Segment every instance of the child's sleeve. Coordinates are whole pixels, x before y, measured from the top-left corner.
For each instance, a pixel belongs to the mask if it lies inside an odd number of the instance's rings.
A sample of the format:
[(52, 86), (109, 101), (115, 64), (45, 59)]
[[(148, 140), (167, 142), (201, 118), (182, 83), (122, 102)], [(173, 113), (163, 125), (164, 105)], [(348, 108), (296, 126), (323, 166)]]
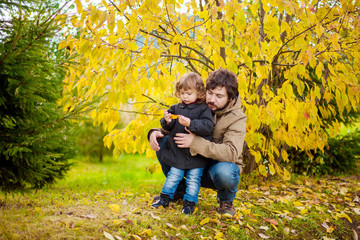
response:
[(193, 133), (199, 136), (206, 137), (212, 134), (213, 126), (214, 128), (213, 116), (209, 108), (205, 105), (204, 105), (199, 118), (197, 119), (193, 119), (191, 120), (189, 130)]

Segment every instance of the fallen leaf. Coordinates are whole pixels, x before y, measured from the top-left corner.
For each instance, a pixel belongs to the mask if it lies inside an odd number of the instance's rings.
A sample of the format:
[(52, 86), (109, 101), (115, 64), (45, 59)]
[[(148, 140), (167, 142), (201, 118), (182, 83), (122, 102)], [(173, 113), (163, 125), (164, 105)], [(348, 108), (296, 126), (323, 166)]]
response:
[(180, 227), (182, 230), (189, 231), (189, 230), (185, 225), (181, 225)]
[(231, 214), (227, 213), (223, 214), (220, 216), (227, 218), (233, 218), (233, 216)]
[(267, 226), (261, 226), (258, 228), (266, 231), (270, 228)]
[(172, 228), (176, 230), (176, 229), (173, 225), (169, 223), (166, 223), (164, 224), (170, 228)]
[(133, 234), (131, 235), (134, 239), (139, 240), (141, 240), (141, 237), (137, 235)]
[(200, 223), (201, 226), (209, 222), (210, 221), (209, 218), (204, 218), (206, 219), (203, 219)]
[(247, 223), (246, 226), (246, 227), (252, 231), (253, 232), (255, 232), (255, 229)]
[(218, 219), (210, 219), (210, 222), (212, 222), (218, 225), (222, 224), (221, 223)]
[(221, 232), (217, 232), (215, 236), (214, 235), (214, 239), (222, 239), (223, 235), (223, 233)]
[(264, 234), (260, 233), (257, 234), (263, 239), (269, 239), (270, 237)]
[(295, 201), (293, 202), (292, 202), (295, 207), (299, 207), (304, 205), (300, 202), (296, 201)]
[(304, 214), (308, 213), (308, 209), (304, 208), (305, 209), (300, 210), (300, 214), (302, 215), (306, 215)]
[(326, 222), (325, 220), (321, 225), (322, 226), (326, 229), (330, 228), (329, 227)]
[(233, 226), (231, 226), (231, 229), (236, 232), (239, 232), (241, 230), (237, 227)]
[(122, 239), (120, 236), (116, 235), (115, 234), (115, 239), (119, 240), (123, 240)]
[(161, 218), (157, 216), (156, 216), (152, 213), (150, 214), (152, 218), (157, 220), (161, 220)]
[(343, 213), (337, 213), (336, 216), (340, 218), (346, 218), (351, 224), (352, 222), (352, 220), (347, 214)]
[(115, 238), (109, 233), (105, 231), (103, 231), (104, 236), (108, 239), (111, 240), (115, 240)]
[(273, 224), (270, 225), (276, 230), (274, 231), (278, 231), (277, 227)]
[(138, 235), (146, 235), (150, 237), (152, 237), (153, 236), (152, 231), (151, 229), (147, 229), (143, 231)]
[(113, 223), (117, 225), (119, 225), (123, 222), (120, 220), (116, 220), (118, 219), (114, 220), (113, 219)]
[(98, 217), (96, 215), (92, 214), (88, 214), (86, 215), (82, 215), (79, 217), (84, 218), (91, 219), (95, 219)]
[(359, 198), (360, 197), (356, 196), (353, 201), (354, 202), (355, 202), (359, 203), (360, 201), (359, 202)]
[(355, 214), (360, 215), (360, 208), (352, 208), (352, 209)]
[(165, 236), (168, 238), (171, 236), (165, 231), (163, 231)]
[(335, 228), (332, 226), (330, 226), (330, 227), (326, 229), (327, 233), (332, 233), (333, 232)]
[(358, 236), (357, 232), (353, 229), (352, 228), (354, 236), (354, 240), (358, 240)]
[(345, 195), (348, 191), (348, 189), (344, 187), (341, 187), (340, 189), (340, 193), (341, 195)]
[(134, 224), (132, 220), (127, 219), (125, 222), (128, 224), (133, 225)]
[(116, 212), (120, 212), (120, 206), (116, 204), (110, 204), (109, 206), (112, 211)]
[(273, 219), (269, 219), (263, 218), (264, 223), (265, 222), (269, 222), (269, 223), (274, 225), (278, 225), (278, 224), (277, 220)]
[(69, 226), (69, 228), (75, 228), (75, 223), (73, 222), (71, 222)]
[(290, 233), (290, 229), (287, 227), (286, 226), (283, 230), (286, 235), (288, 235)]

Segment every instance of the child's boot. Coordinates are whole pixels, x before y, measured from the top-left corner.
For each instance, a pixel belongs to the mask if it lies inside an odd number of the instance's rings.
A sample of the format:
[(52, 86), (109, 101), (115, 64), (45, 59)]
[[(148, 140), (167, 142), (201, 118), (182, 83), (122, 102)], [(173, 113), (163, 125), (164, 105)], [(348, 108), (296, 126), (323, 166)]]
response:
[(182, 213), (186, 215), (190, 215), (194, 212), (195, 208), (195, 202), (190, 201), (186, 200), (185, 200), (183, 205), (182, 212)]
[(169, 205), (170, 200), (170, 196), (166, 194), (161, 193), (160, 195), (160, 199), (155, 202), (151, 205), (152, 207), (157, 208), (161, 206), (166, 207), (170, 206)]

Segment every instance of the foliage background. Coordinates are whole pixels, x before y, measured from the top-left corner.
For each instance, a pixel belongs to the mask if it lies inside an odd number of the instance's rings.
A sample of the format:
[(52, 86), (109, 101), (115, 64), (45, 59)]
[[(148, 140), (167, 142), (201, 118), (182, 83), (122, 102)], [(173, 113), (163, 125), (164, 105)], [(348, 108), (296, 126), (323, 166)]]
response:
[[(76, 0), (77, 14), (57, 18), (64, 28), (78, 28), (77, 36), (67, 33), (58, 48), (66, 48), (69, 55), (76, 56), (77, 65), (69, 70), (65, 82), (63, 104), (65, 109), (75, 107), (78, 103), (91, 101), (96, 96), (101, 97), (100, 103), (89, 113), (95, 124), (102, 124), (109, 133), (103, 140), (108, 148), (113, 144), (115, 154), (140, 152), (155, 157), (147, 141), (147, 131), (156, 126), (164, 108), (176, 102), (173, 93), (172, 82), (187, 71), (197, 71), (205, 80), (210, 71), (222, 67), (230, 70), (237, 74), (239, 81), (239, 89), (243, 107), (248, 118), (245, 157), (250, 172), (257, 163), (259, 173), (265, 176), (277, 173), (285, 179), (290, 179), (290, 172), (278, 164), (290, 162), (294, 157), (288, 153), (288, 149), (306, 154), (312, 160), (315, 154), (323, 151), (328, 145), (328, 139), (338, 135), (341, 123), (351, 123), (359, 114), (360, 91), (359, 78), (359, 2), (350, 0), (304, 1), (259, 0), (231, 1), (212, 0), (208, 1), (152, 1), (148, 0), (116, 1), (102, 1), (99, 5)], [(114, 128), (120, 118), (120, 111), (137, 113), (135, 119), (123, 128)]]

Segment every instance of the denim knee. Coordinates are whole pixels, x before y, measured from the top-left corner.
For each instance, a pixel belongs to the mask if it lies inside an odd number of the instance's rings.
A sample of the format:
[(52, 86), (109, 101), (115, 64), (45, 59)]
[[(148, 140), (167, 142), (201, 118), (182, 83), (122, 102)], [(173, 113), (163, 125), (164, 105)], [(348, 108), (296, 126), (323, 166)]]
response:
[(222, 200), (228, 201), (232, 201), (235, 197), (237, 191), (237, 187), (239, 182), (240, 174), (240, 170), (238, 166), (234, 163), (224, 162), (219, 162), (215, 164), (209, 169), (209, 170), (214, 183), (218, 191), (218, 197)]

